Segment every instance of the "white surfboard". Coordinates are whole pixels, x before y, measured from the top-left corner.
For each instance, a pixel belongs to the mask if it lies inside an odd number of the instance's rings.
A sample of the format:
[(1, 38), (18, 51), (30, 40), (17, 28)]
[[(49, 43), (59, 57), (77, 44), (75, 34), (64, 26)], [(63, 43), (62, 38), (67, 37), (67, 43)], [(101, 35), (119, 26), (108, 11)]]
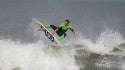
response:
[(64, 45), (59, 41), (58, 40), (55, 36), (52, 35), (50, 31), (46, 28), (45, 27), (40, 21), (36, 20), (35, 19), (35, 24), (38, 29), (39, 30), (44, 32), (46, 37), (52, 42), (56, 44), (57, 46), (61, 46), (64, 47)]

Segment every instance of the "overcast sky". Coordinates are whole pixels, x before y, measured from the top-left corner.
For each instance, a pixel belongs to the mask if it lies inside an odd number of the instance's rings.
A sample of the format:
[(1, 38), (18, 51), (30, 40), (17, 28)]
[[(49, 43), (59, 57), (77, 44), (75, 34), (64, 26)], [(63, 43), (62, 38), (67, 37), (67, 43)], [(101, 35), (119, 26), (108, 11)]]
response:
[(125, 0), (46, 0), (49, 1), (69, 1), (67, 2), (74, 1), (82, 1), (85, 2), (83, 1), (88, 2), (123, 2), (124, 1), (125, 3)]
[(36, 2), (125, 2), (125, 0), (0, 0), (0, 2), (15, 2), (13, 1), (20, 2), (25, 2), (29, 1)]

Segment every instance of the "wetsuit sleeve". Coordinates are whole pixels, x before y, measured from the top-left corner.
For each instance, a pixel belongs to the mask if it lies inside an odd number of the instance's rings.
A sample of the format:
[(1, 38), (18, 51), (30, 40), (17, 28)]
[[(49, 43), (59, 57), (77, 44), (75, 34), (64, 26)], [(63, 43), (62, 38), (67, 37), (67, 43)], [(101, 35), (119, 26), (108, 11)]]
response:
[(74, 30), (71, 28), (70, 29), (73, 33)]
[(70, 30), (73, 32), (74, 31), (72, 27), (70, 25)]

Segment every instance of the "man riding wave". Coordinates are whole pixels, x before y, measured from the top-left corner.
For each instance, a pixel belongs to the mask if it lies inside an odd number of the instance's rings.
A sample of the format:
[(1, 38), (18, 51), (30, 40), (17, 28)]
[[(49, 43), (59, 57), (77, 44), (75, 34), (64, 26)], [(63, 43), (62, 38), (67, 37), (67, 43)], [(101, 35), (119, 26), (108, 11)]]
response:
[(64, 39), (67, 35), (66, 33), (67, 31), (68, 30), (70, 29), (73, 33), (75, 35), (76, 35), (72, 27), (72, 25), (71, 27), (69, 23), (71, 22), (69, 20), (65, 20), (64, 23), (60, 24), (58, 27), (54, 25), (47, 25), (44, 27), (48, 28), (52, 28), (54, 31), (53, 30), (52, 35), (55, 35), (57, 32), (58, 37), (59, 35), (58, 40), (60, 40)]

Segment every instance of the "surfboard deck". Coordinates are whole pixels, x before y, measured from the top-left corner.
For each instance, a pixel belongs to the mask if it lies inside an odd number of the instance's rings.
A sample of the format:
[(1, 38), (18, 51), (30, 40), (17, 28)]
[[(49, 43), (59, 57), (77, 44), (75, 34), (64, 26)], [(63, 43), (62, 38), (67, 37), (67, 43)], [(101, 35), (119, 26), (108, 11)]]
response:
[(46, 28), (45, 27), (40, 21), (36, 20), (35, 23), (36, 26), (39, 31), (43, 31), (44, 32), (46, 37), (52, 42), (55, 44), (55, 45), (64, 47), (64, 45), (59, 41), (58, 40), (55, 36), (52, 35), (50, 31)]

